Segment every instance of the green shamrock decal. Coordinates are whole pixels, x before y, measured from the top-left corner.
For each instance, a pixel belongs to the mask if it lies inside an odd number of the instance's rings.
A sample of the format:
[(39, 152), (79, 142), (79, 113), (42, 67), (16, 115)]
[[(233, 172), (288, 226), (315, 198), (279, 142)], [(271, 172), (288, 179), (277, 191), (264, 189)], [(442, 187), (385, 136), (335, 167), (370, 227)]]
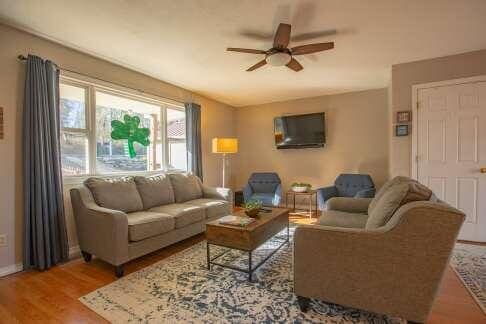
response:
[(137, 142), (144, 146), (148, 146), (150, 144), (150, 140), (148, 138), (150, 131), (148, 128), (139, 128), (140, 120), (139, 116), (135, 116), (123, 115), (124, 123), (118, 120), (113, 120), (111, 123), (112, 128), (111, 137), (114, 140), (128, 140), (128, 144), (129, 154), (130, 158), (134, 158), (136, 154), (133, 144)]

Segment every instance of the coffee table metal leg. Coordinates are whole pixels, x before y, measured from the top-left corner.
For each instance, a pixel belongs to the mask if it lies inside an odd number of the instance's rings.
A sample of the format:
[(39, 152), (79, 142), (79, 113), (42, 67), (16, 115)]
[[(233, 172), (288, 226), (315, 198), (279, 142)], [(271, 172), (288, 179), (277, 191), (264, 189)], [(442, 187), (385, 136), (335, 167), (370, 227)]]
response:
[(290, 222), (288, 222), (287, 227), (287, 242), (291, 241), (290, 240)]
[(209, 245), (211, 244), (207, 243), (207, 269), (210, 270), (211, 270), (210, 263), (210, 249)]
[(249, 251), (249, 256), (248, 273), (249, 274), (248, 281), (251, 282), (252, 280), (252, 251)]

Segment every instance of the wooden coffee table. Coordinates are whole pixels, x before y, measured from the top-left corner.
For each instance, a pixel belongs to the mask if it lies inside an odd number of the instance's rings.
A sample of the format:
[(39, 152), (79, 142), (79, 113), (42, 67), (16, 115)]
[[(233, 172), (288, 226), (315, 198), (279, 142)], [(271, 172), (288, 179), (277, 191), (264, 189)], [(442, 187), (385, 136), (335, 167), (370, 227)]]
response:
[[(252, 273), (259, 267), (283, 246), (289, 242), (289, 213), (288, 209), (280, 208), (271, 208), (271, 212), (260, 212), (255, 222), (243, 227), (219, 224), (218, 220), (207, 223), (206, 228), (207, 250), (207, 266), (210, 271), (211, 265), (215, 265), (243, 272), (248, 274), (248, 280), (252, 282)], [(252, 265), (252, 252), (261, 245), (280, 232), (287, 227), (287, 235), (285, 240), (273, 251), (256, 265)], [(220, 263), (216, 261), (219, 258), (230, 251), (236, 249), (248, 253), (248, 269), (239, 268), (228, 264)], [(225, 251), (211, 258), (210, 249), (211, 244), (227, 248)], [(232, 215), (242, 216), (246, 216), (243, 210), (232, 213)]]

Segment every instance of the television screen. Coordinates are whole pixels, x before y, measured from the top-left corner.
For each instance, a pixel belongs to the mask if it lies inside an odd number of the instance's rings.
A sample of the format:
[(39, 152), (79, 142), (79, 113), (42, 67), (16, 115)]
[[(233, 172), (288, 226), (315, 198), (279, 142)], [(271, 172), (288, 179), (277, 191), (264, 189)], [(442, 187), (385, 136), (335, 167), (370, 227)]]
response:
[(324, 147), (325, 142), (325, 113), (314, 113), (310, 114), (276, 117), (274, 120), (274, 133), (277, 149), (294, 148)]

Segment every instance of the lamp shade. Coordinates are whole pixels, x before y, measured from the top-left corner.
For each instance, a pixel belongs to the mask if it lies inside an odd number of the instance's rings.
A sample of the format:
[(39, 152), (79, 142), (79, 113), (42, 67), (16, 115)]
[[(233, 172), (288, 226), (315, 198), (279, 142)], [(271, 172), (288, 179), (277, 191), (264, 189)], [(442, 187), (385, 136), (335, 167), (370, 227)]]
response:
[(238, 140), (235, 138), (213, 138), (212, 143), (212, 152), (215, 153), (237, 153), (238, 151)]

